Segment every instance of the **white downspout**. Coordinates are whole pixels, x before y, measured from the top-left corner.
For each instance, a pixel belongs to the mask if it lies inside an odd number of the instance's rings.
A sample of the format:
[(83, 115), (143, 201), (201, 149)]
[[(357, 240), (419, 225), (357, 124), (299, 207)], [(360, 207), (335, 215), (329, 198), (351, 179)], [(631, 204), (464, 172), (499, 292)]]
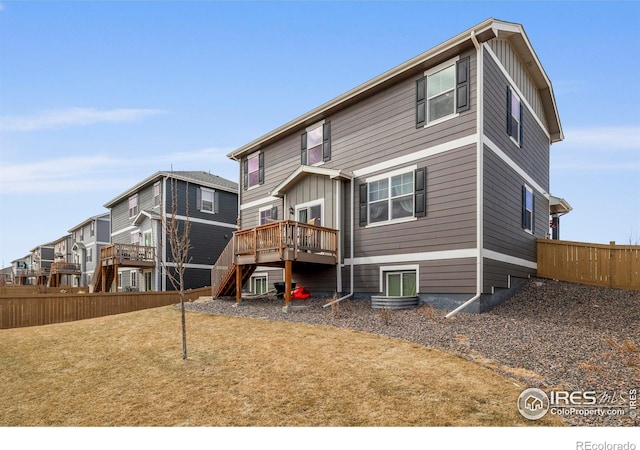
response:
[(450, 318), (473, 303), (481, 296), (483, 287), (483, 179), (483, 109), (484, 105), (483, 92), (483, 47), (478, 41), (475, 35), (475, 31), (471, 31), (471, 39), (477, 51), (477, 110), (476, 114), (477, 124), (477, 153), (476, 160), (477, 164), (476, 195), (477, 193), (476, 205), (477, 209), (476, 214), (477, 234), (476, 238), (477, 242), (476, 281), (476, 294), (464, 303), (445, 315), (445, 318)]
[[(354, 179), (353, 174), (350, 181), (350, 212), (351, 217), (350, 236), (350, 292), (346, 295), (340, 298), (331, 301), (322, 307), (325, 308), (329, 306), (351, 297), (354, 295), (354, 226), (355, 222), (354, 199)], [(338, 270), (341, 270), (341, 264), (339, 264)]]

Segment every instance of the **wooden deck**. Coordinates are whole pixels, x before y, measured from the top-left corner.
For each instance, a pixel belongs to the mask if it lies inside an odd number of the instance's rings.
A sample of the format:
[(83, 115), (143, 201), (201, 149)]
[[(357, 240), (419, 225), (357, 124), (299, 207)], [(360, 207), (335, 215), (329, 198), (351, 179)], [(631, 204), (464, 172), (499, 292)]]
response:
[(337, 264), (337, 230), (293, 221), (280, 221), (250, 229), (235, 232), (236, 248), (235, 252), (237, 265), (251, 264), (270, 265), (282, 267), (284, 261), (292, 261), (322, 264)]
[(118, 289), (118, 267), (154, 267), (156, 263), (155, 260), (155, 251), (154, 247), (134, 244), (112, 244), (100, 248), (100, 258), (99, 263), (96, 267), (90, 283), (92, 292), (109, 292), (114, 282), (116, 293)]
[(214, 298), (232, 294), (235, 290), (236, 301), (240, 301), (242, 293), (242, 286), (252, 274), (257, 265), (285, 268), (285, 305), (288, 305), (291, 297), (291, 273), (293, 263), (305, 263), (334, 265), (338, 263), (338, 230), (292, 221), (278, 221), (257, 227), (236, 231), (232, 240), (220, 256), (212, 271), (212, 294)]

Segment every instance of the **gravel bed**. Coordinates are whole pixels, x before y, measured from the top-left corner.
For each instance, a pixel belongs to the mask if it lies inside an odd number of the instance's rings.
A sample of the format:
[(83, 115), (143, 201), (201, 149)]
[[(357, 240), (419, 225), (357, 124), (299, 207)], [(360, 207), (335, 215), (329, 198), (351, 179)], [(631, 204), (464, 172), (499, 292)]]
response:
[[(533, 278), (509, 301), (489, 312), (481, 314), (459, 313), (448, 320), (444, 316), (448, 312), (424, 306), (408, 310), (372, 310), (368, 301), (346, 300), (333, 307), (322, 308), (328, 300), (315, 298), (291, 303), (306, 308), (286, 313), (282, 311), (283, 301), (275, 299), (245, 299), (238, 305), (230, 298), (195, 302), (185, 305), (188, 310), (220, 315), (329, 325), (398, 338), (453, 353), (493, 369), (508, 377), (524, 388), (537, 387), (548, 393), (551, 389), (571, 391), (596, 391), (599, 402), (607, 393), (617, 402), (621, 393), (628, 397), (629, 389), (640, 390), (640, 291), (594, 287), (551, 280)], [(639, 418), (623, 417), (571, 415), (563, 417), (566, 423), (573, 426), (639, 426)]]

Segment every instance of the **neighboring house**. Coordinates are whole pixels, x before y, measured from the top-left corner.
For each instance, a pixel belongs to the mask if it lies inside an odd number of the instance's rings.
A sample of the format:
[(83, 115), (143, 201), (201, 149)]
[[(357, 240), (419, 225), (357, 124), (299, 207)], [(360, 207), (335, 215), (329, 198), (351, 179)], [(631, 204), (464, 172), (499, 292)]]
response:
[(21, 285), (34, 284), (35, 280), (35, 272), (33, 268), (32, 262), (33, 258), (31, 253), (21, 258), (16, 259), (11, 262), (13, 270), (15, 282), (17, 285)]
[(102, 265), (94, 280), (94, 291), (122, 290), (161, 291), (175, 289), (164, 271), (175, 269), (165, 229), (172, 212), (172, 180), (176, 181), (176, 219), (182, 225), (188, 218), (191, 228), (190, 235), (191, 247), (185, 273), (185, 289), (204, 287), (211, 285), (211, 268), (237, 228), (237, 183), (202, 171), (177, 171), (173, 172), (159, 171), (105, 204), (111, 215), (111, 245), (102, 248), (100, 258)]
[(468, 311), (488, 309), (495, 289), (511, 287), (515, 277), (525, 278), (536, 273), (536, 239), (545, 237), (549, 230), (549, 145), (564, 139), (552, 86), (521, 25), (489, 19), (468, 30), (231, 152), (228, 156), (241, 164), (240, 217), (231, 273), (214, 277), (214, 295), (241, 294), (238, 286), (260, 273), (260, 286), (263, 282), (292, 281), (316, 294), (406, 296), (413, 296), (442, 307), (470, 306)]
[(77, 278), (80, 274), (80, 265), (73, 262), (72, 247), (72, 235), (68, 234), (53, 242), (54, 250), (54, 260), (51, 266), (50, 275), (47, 283), (47, 287), (71, 286), (74, 281), (74, 277)]
[(100, 252), (100, 248), (110, 244), (110, 212), (102, 213), (91, 217), (70, 229), (72, 243), (71, 247), (72, 259), (70, 262), (79, 267), (79, 272), (73, 276), (72, 286), (77, 287), (86, 287), (90, 284), (91, 278), (95, 270)]
[(0, 286), (9, 285), (14, 283), (14, 269), (13, 264), (12, 266), (8, 266), (4, 268), (0, 269)]
[(54, 261), (54, 245), (53, 242), (41, 245), (34, 248), (30, 251), (32, 256), (32, 267), (35, 278), (35, 284), (45, 286), (47, 285), (50, 274), (51, 266)]

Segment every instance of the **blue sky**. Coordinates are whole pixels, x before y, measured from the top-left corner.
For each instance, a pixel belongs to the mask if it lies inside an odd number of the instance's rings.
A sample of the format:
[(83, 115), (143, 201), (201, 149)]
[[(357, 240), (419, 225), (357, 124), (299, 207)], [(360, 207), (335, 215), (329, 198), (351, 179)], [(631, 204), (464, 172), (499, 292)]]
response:
[(126, 1), (24, 2), (0, 0), (0, 260), (6, 266), (38, 245), (53, 241), (92, 215), (104, 212), (103, 204), (158, 170), (204, 170), (237, 181), (237, 166), (225, 154), (300, 115), (490, 17), (522, 24), (553, 85), (566, 140), (551, 148), (551, 192), (568, 200), (575, 210), (562, 219), (561, 237), (567, 240), (628, 243), (640, 240), (640, 2), (212, 2)]

